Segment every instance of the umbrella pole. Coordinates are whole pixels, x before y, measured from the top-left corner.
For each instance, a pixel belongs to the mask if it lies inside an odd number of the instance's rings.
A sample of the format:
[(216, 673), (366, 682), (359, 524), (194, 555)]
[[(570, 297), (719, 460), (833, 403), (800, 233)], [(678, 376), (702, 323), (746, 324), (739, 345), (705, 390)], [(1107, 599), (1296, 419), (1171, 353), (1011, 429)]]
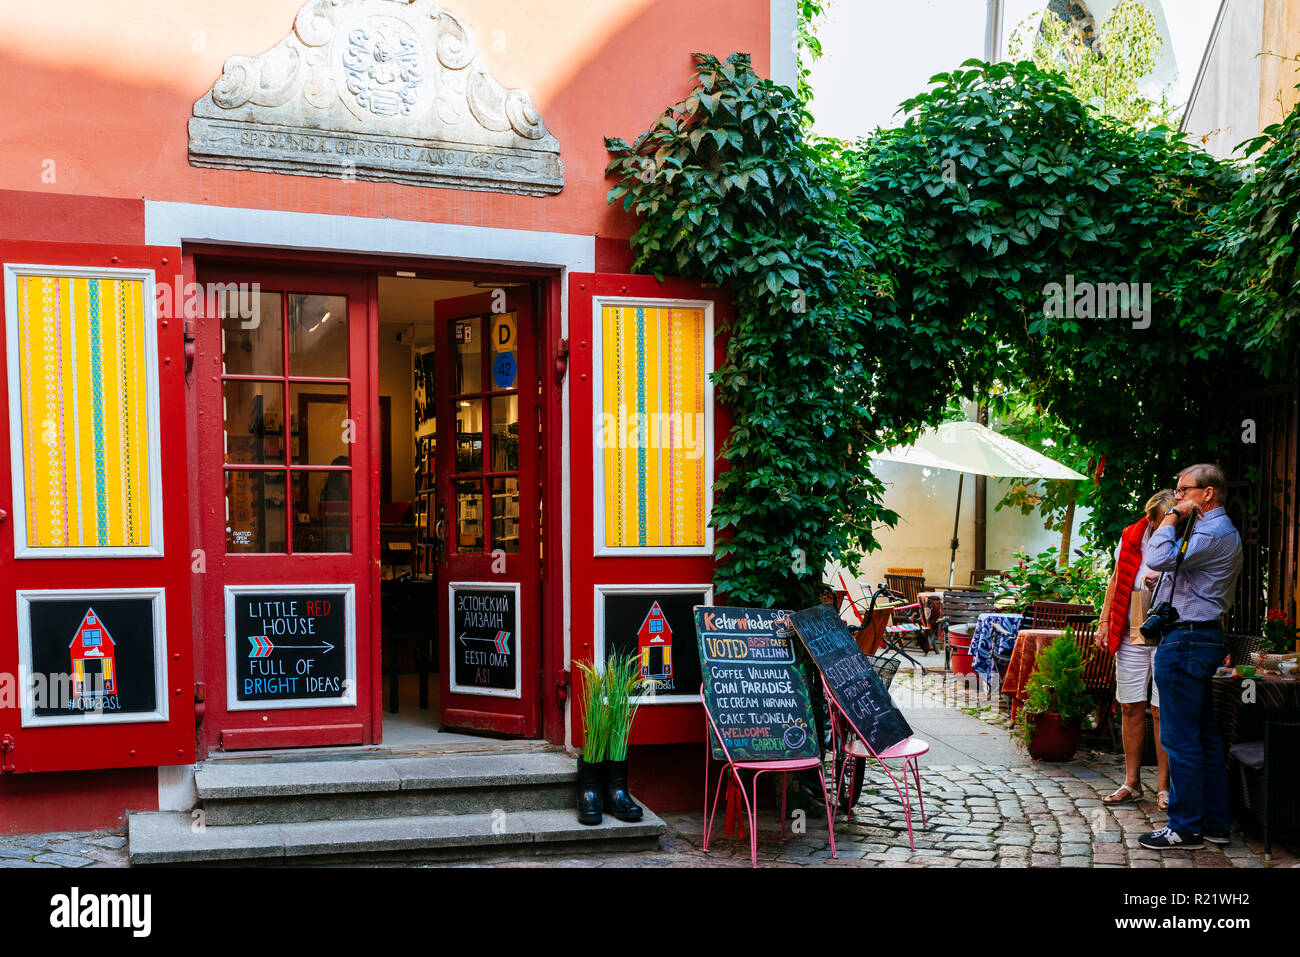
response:
[(949, 584), (950, 588), (954, 585), (955, 561), (956, 552), (959, 546), (958, 533), (961, 505), (961, 500), (964, 477), (964, 472), (959, 472), (959, 480), (957, 494), (957, 500), (952, 539), (949, 546), (951, 550)]

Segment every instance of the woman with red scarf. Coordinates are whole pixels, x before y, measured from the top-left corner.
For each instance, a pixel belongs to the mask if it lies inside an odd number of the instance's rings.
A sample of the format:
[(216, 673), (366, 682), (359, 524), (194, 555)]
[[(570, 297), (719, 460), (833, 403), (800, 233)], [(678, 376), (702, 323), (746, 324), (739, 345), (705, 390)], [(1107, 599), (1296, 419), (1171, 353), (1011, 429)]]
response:
[(1146, 644), (1139, 630), (1151, 601), (1152, 589), (1159, 577), (1145, 566), (1144, 556), (1147, 542), (1164, 514), (1175, 502), (1174, 492), (1167, 489), (1154, 494), (1146, 503), (1145, 516), (1124, 530), (1116, 554), (1116, 562), (1099, 619), (1096, 640), (1097, 647), (1115, 655), (1116, 699), (1120, 706), (1126, 769), (1124, 783), (1112, 794), (1101, 800), (1109, 806), (1133, 803), (1142, 797), (1141, 770), (1145, 713), (1149, 696), (1154, 727), (1157, 757), (1157, 803), (1161, 810), (1167, 809), (1169, 797), (1169, 771), (1166, 751), (1160, 746), (1158, 690), (1155, 685), (1153, 661), (1156, 646)]

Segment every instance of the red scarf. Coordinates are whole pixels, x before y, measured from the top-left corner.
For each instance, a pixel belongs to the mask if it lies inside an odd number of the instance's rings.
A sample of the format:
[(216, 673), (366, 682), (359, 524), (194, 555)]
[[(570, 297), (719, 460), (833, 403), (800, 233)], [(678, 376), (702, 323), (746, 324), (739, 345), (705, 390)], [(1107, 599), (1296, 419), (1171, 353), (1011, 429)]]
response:
[(1142, 539), (1149, 523), (1145, 516), (1123, 531), (1117, 569), (1118, 579), (1113, 597), (1108, 625), (1109, 651), (1114, 655), (1122, 641), (1127, 640), (1130, 632), (1130, 622), (1129, 618), (1132, 593), (1137, 573), (1141, 566), (1143, 554)]

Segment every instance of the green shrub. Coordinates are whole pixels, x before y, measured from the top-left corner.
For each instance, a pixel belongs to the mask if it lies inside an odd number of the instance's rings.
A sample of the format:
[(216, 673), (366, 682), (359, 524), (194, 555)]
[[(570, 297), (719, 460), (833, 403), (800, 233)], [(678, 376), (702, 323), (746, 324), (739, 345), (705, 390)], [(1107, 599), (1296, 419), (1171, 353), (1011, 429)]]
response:
[(1057, 713), (1064, 724), (1081, 717), (1092, 709), (1092, 700), (1085, 687), (1082, 677), (1085, 663), (1073, 636), (1073, 629), (1068, 628), (1037, 655), (1036, 668), (1026, 684), (1026, 701), (1020, 712), (1021, 720), (1017, 728), (1018, 737), (1027, 746), (1032, 737), (1038, 716), (1045, 713)]

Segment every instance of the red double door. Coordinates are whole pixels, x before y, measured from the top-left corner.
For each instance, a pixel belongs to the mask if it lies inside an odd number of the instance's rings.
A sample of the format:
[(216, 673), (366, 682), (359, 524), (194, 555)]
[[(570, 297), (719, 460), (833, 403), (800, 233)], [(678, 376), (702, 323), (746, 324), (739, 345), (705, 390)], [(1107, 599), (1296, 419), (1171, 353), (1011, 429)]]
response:
[[(221, 305), (196, 324), (197, 521), (205, 568), (200, 598), (205, 702), (199, 740), (210, 750), (377, 743), (382, 739), (380, 509), (382, 455), (378, 360), (378, 273), (267, 268), (259, 263), (199, 262), (197, 280)], [(541, 734), (540, 460), (542, 444), (534, 288), (525, 285), (437, 306), (435, 383), (436, 442), (421, 444), (431, 466), (424, 511), (414, 510), (438, 542), (432, 567), (437, 583), (425, 620), (436, 634), (442, 726), (532, 737)], [(403, 393), (390, 396), (390, 404), (413, 401)], [(414, 436), (392, 435), (392, 443), (414, 441)]]

